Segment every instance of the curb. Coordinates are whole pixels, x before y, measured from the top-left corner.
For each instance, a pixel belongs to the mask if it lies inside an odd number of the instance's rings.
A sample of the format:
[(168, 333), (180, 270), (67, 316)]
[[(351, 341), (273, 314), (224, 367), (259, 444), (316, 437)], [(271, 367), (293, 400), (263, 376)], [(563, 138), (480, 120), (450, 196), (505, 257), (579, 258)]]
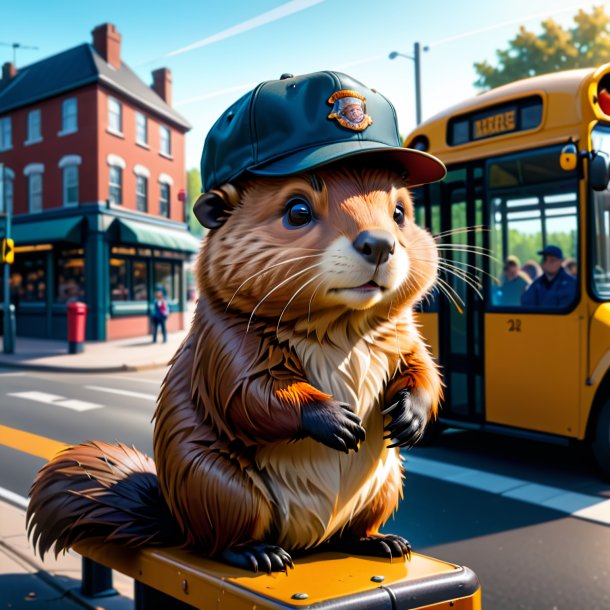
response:
[(122, 372), (134, 372), (150, 370), (158, 368), (163, 368), (169, 365), (171, 359), (162, 362), (158, 361), (154, 361), (150, 363), (131, 365), (124, 364), (116, 366), (98, 367), (80, 367), (53, 365), (35, 364), (31, 364), (19, 362), (8, 362), (0, 360), (0, 367), (28, 370), (42, 372), (59, 372), (82, 373), (97, 373)]

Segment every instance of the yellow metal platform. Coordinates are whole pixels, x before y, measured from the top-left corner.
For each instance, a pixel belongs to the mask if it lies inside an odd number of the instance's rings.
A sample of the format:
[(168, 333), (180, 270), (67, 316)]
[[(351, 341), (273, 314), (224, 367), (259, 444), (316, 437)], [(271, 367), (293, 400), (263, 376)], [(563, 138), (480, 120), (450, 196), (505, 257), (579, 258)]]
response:
[(118, 545), (99, 542), (75, 545), (74, 550), (94, 561), (118, 571), (183, 603), (199, 609), (254, 610), (288, 608), (310, 608), (351, 610), (378, 609), (388, 610), (452, 608), (456, 610), (479, 610), (481, 606), (479, 581), (470, 569), (414, 553), (411, 561), (356, 557), (333, 553), (317, 553), (295, 560), (295, 567), (287, 573), (255, 574), (200, 557), (192, 552), (173, 548), (132, 550)]

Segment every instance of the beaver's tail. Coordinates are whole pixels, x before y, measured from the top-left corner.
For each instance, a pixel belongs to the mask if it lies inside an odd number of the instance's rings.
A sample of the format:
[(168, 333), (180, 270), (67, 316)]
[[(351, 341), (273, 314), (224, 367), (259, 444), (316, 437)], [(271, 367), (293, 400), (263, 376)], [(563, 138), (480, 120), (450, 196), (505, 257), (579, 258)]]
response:
[(82, 540), (101, 537), (108, 541), (115, 541), (132, 546), (148, 544), (179, 544), (183, 538), (169, 510), (160, 490), (154, 462), (147, 456), (120, 443), (112, 444), (88, 440), (83, 444), (65, 449), (42, 468), (32, 485), (27, 516), (28, 534), (41, 557), (54, 546), (55, 555)]

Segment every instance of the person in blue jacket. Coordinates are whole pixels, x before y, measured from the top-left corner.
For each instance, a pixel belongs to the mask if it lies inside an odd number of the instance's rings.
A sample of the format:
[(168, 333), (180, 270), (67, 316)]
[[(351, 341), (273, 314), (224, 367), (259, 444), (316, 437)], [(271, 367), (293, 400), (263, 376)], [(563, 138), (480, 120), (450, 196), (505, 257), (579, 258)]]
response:
[(562, 249), (555, 245), (548, 245), (537, 253), (543, 257), (542, 264), (543, 274), (535, 280), (523, 294), (521, 298), (522, 306), (558, 308), (569, 306), (575, 299), (577, 282), (576, 278), (567, 273), (562, 264), (564, 260)]

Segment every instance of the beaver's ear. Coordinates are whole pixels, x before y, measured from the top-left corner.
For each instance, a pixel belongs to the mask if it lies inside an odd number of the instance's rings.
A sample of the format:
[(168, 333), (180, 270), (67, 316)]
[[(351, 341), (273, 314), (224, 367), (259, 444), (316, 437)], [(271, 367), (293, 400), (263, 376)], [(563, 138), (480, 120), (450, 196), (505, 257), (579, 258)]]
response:
[(206, 193), (202, 193), (194, 205), (193, 211), (198, 221), (205, 227), (209, 229), (214, 229), (218, 228), (224, 224), (228, 218), (232, 210), (237, 204), (239, 200), (239, 193), (231, 184), (226, 184), (216, 189), (214, 189)]

